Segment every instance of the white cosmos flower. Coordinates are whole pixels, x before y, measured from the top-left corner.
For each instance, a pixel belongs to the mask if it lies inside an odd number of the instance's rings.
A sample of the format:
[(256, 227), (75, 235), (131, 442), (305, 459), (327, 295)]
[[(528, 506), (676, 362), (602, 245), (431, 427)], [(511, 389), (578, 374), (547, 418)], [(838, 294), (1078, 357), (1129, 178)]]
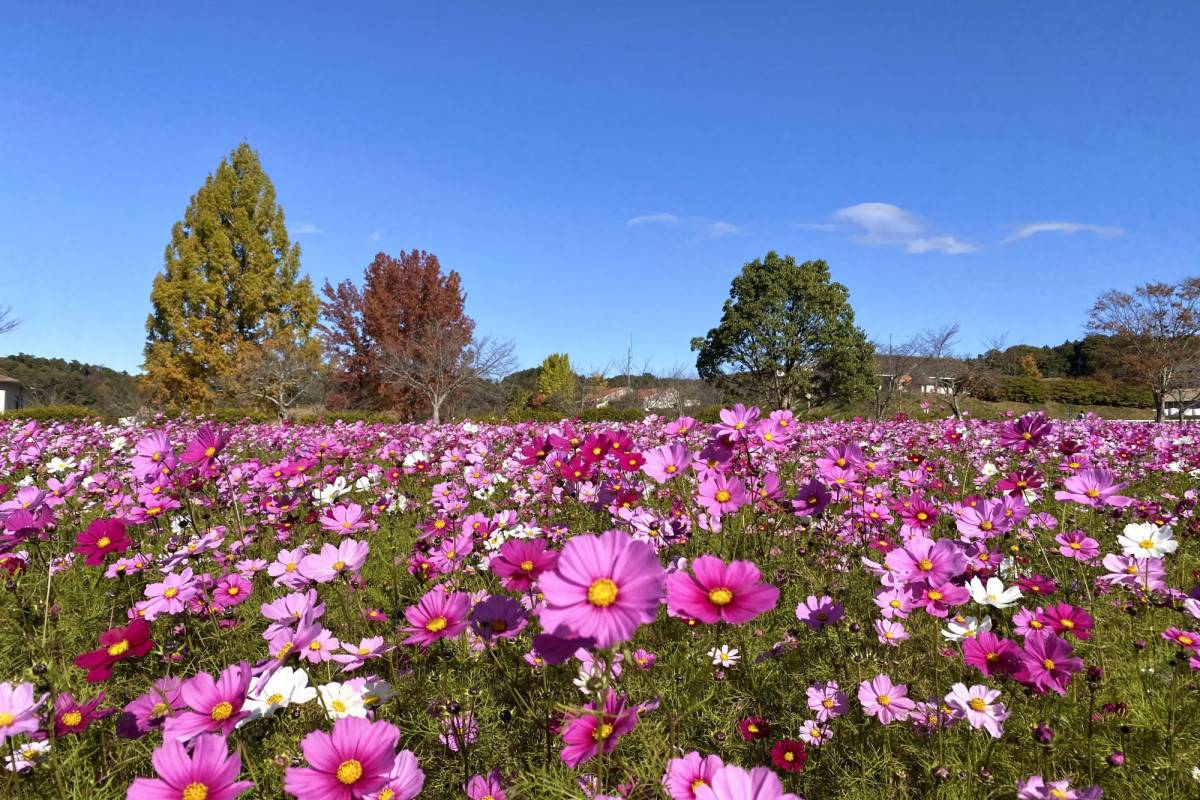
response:
[(346, 717), (357, 717), (366, 718), (368, 710), (364, 701), (365, 690), (355, 689), (349, 682), (345, 683), (332, 682), (317, 687), (322, 707), (332, 719), (338, 719)]
[(380, 679), (376, 680), (368, 679), (363, 688), (363, 702), (366, 707), (371, 708), (382, 704), (394, 697), (397, 693), (393, 687), (388, 681)]
[(729, 668), (735, 666), (740, 657), (739, 651), (735, 648), (731, 648), (727, 645), (720, 646), (722, 647), (710, 649), (707, 654), (712, 660), (713, 665)]
[(982, 475), (989, 477), (996, 475), (998, 473), (998, 469), (994, 463), (988, 462), (981, 467), (980, 471)]
[(1124, 555), (1140, 558), (1160, 558), (1177, 550), (1178, 542), (1174, 538), (1172, 529), (1168, 526), (1160, 527), (1151, 522), (1126, 524), (1124, 533), (1117, 538), (1123, 549)]
[(264, 680), (258, 680), (248, 693), (244, 708), (251, 712), (251, 718), (269, 717), (279, 710), (288, 706), (308, 703), (317, 697), (317, 690), (309, 686), (309, 678), (304, 670), (288, 667), (283, 667)]
[(76, 461), (72, 456), (65, 459), (56, 456), (49, 461), (46, 467), (47, 472), (53, 474), (57, 474), (71, 470), (76, 466)]
[(988, 579), (986, 585), (978, 577), (974, 577), (965, 585), (974, 601), (978, 604), (1004, 609), (1012, 606), (1023, 597), (1021, 590), (1015, 586), (1006, 588), (1001, 580), (995, 576)]
[(340, 497), (352, 491), (344, 476), (338, 476), (335, 481), (320, 489), (314, 489), (312, 495), (314, 499), (323, 504), (330, 505)]
[(943, 637), (951, 641), (961, 641), (968, 638), (973, 638), (982, 632), (990, 631), (992, 626), (991, 618), (986, 616), (981, 619), (973, 617), (960, 615), (950, 619), (941, 632)]

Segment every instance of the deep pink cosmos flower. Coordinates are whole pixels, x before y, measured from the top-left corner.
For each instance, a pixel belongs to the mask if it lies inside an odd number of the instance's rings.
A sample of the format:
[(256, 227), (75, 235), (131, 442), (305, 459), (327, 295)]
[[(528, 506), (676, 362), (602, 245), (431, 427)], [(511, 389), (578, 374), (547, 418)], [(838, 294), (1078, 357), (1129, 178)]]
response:
[(1064, 636), (1069, 634), (1080, 640), (1086, 640), (1090, 638), (1090, 632), (1094, 624), (1094, 618), (1085, 610), (1066, 603), (1060, 603), (1046, 607), (1042, 611), (1042, 619), (1052, 627), (1055, 633)]
[(403, 644), (412, 644), (427, 648), (440, 639), (450, 639), (456, 637), (468, 626), (469, 596), (463, 592), (447, 592), (439, 587), (425, 594), (417, 604), (406, 609), (405, 616), (409, 623), (405, 630), (409, 635)]
[(698, 488), (697, 502), (711, 515), (720, 515), (734, 512), (748, 502), (749, 497), (742, 482), (737, 477), (729, 477), (723, 474), (714, 474), (703, 481)]
[(1021, 453), (1027, 452), (1053, 431), (1053, 426), (1042, 412), (1025, 415), (1014, 421), (1009, 421), (1002, 427), (999, 437), (1000, 446), (1010, 447)]
[(560, 754), (561, 760), (570, 767), (575, 768), (599, 754), (611, 752), (615, 748), (620, 737), (631, 731), (637, 724), (638, 706), (629, 706), (627, 698), (608, 689), (601, 714), (594, 703), (587, 704), (581, 712), (568, 714), (564, 717), (562, 732), (564, 747)]
[(509, 597), (501, 595), (493, 595), (477, 604), (472, 610), (469, 618), (473, 629), (484, 640), (490, 641), (496, 638), (513, 639), (527, 626), (527, 615), (520, 603)]
[(724, 621), (733, 624), (742, 624), (775, 607), (779, 594), (778, 588), (761, 581), (761, 574), (756, 565), (748, 561), (735, 561), (727, 565), (713, 555), (702, 555), (691, 562), (692, 573), (674, 572), (667, 579), (667, 602), (669, 611), (675, 615), (709, 624)]
[(229, 753), (226, 738), (216, 734), (205, 734), (194, 739), (190, 756), (181, 741), (166, 741), (152, 753), (152, 760), (157, 778), (136, 778), (129, 788), (126, 800), (233, 800), (255, 785), (252, 781), (237, 781), (241, 766), (240, 756)]
[(498, 555), (490, 559), (489, 568), (500, 578), (505, 590), (521, 592), (528, 591), (543, 573), (554, 568), (558, 559), (558, 552), (548, 549), (546, 539), (510, 539), (502, 544)]
[(1110, 470), (1102, 468), (1081, 470), (1063, 481), (1064, 490), (1055, 492), (1055, 500), (1074, 502), (1095, 507), (1106, 505), (1117, 507), (1126, 507), (1134, 501), (1130, 498), (1117, 493), (1127, 485), (1118, 481)]
[(644, 472), (659, 483), (664, 483), (687, 471), (692, 461), (691, 453), (682, 443), (669, 443), (644, 453), (645, 461), (641, 468)]
[(1012, 675), (1021, 669), (1023, 658), (1022, 650), (1016, 643), (1000, 637), (989, 631), (981, 631), (974, 636), (964, 639), (962, 643), (964, 663), (977, 669), (986, 677), (998, 675)]
[(1073, 674), (1085, 668), (1082, 659), (1072, 657), (1073, 646), (1049, 631), (1041, 631), (1027, 635), (1024, 645), (1023, 668), (1014, 675), (1015, 679), (1032, 687), (1040, 692), (1053, 691), (1063, 696)]
[(692, 751), (679, 758), (672, 759), (668, 762), (667, 769), (662, 779), (663, 787), (672, 800), (695, 800), (697, 790), (702, 787), (710, 786), (715, 773), (724, 765), (722, 760), (718, 755), (701, 756), (698, 752)]
[(544, 630), (555, 631), (562, 626), (578, 635), (595, 638), (597, 646), (604, 648), (631, 638), (638, 626), (654, 622), (663, 592), (665, 573), (652, 547), (645, 542), (637, 541), (622, 531), (614, 530), (601, 535), (580, 535), (568, 539), (554, 571), (543, 574), (540, 584), (546, 603), (536, 610)]
[(127, 704), (117, 721), (117, 734), (123, 738), (138, 739), (155, 730), (162, 728), (167, 718), (173, 715), (184, 706), (181, 693), (182, 680), (169, 676), (157, 679), (151, 690)]
[(154, 647), (150, 635), (150, 627), (143, 619), (136, 619), (129, 625), (122, 628), (112, 628), (99, 636), (100, 648), (82, 654), (76, 657), (73, 662), (77, 667), (88, 670), (87, 677), (88, 682), (95, 683), (108, 680), (114, 665), (123, 659), (144, 656)]
[(252, 583), (236, 571), (221, 578), (212, 591), (212, 604), (215, 609), (222, 611), (240, 604), (250, 598), (252, 593)]
[(813, 478), (798, 487), (796, 496), (791, 502), (794, 514), (801, 517), (818, 515), (825, 509), (832, 500), (832, 496), (823, 483)]
[(790, 739), (779, 739), (773, 746), (770, 752), (771, 761), (777, 768), (787, 772), (799, 772), (803, 770), (808, 757), (806, 746), (802, 741)]
[(125, 553), (132, 544), (126, 534), (124, 521), (120, 519), (95, 519), (89, 524), (88, 528), (78, 534), (74, 551), (84, 556), (84, 563), (90, 566), (98, 566), (104, 563), (105, 557), (110, 553)]
[(323, 797), (332, 800), (358, 800), (384, 788), (396, 763), (396, 749), (399, 737), (399, 729), (385, 721), (372, 721), (357, 717), (344, 717), (335, 722), (331, 733), (312, 731), (301, 740), (301, 748), (310, 767), (289, 767), (285, 774), (285, 791), (300, 800), (316, 800)]
[(419, 795), (424, 784), (424, 774), (415, 755), (410, 750), (404, 750), (399, 752), (382, 788), (368, 797), (367, 800), (412, 800)]
[(176, 740), (187, 741), (202, 733), (215, 732), (228, 736), (241, 720), (249, 716), (249, 712), (242, 710), (251, 679), (251, 670), (248, 663), (240, 662), (224, 669), (215, 680), (209, 673), (200, 673), (185, 682), (181, 688), (181, 699), (190, 707), (167, 719), (164, 728), (164, 740)]
[(471, 778), (464, 787), (468, 800), (507, 800), (507, 795), (498, 769), (494, 769), (487, 775), (476, 775)]
[(915, 707), (915, 703), (907, 697), (907, 687), (903, 684), (894, 684), (888, 675), (880, 674), (873, 679), (861, 681), (858, 690), (858, 698), (866, 714), (875, 717), (885, 725), (897, 720), (902, 721), (906, 720)]
[(198, 467), (203, 475), (210, 475), (215, 471), (214, 467), (216, 458), (228, 443), (231, 437), (231, 432), (227, 430), (218, 430), (209, 425), (205, 424), (198, 431), (194, 437), (190, 440), (180, 458), (183, 463)]
[(54, 722), (55, 737), (60, 738), (68, 734), (85, 732), (93, 721), (105, 718), (116, 712), (115, 708), (99, 708), (105, 697), (104, 691), (91, 700), (79, 702), (69, 693), (63, 693), (56, 696), (53, 703), (55, 711)]
[(697, 800), (801, 800), (796, 794), (785, 792), (779, 777), (769, 767), (757, 767), (747, 770), (737, 766), (726, 764), (717, 770), (713, 777), (711, 785), (699, 787), (696, 793)]

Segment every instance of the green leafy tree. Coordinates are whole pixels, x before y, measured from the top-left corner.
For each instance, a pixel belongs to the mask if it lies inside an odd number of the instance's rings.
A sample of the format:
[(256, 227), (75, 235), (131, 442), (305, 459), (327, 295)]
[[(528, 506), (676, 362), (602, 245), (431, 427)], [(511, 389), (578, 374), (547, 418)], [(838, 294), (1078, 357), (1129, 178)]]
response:
[(868, 396), (874, 384), (873, 349), (863, 331), (855, 326), (846, 286), (832, 281), (827, 263), (821, 259), (797, 264), (792, 256), (781, 257), (772, 250), (764, 259), (748, 262), (734, 281), (719, 325), (702, 338), (692, 339), (692, 349), (698, 351), (697, 368), (699, 375), (735, 396), (790, 409), (795, 403), (807, 400), (810, 405), (833, 401), (848, 402)]
[(300, 249), (289, 241), (282, 208), (276, 203), (274, 185), (263, 170), (257, 153), (243, 142), (220, 164), (190, 201), (182, 220), (175, 224), (165, 254), (163, 271), (156, 275), (151, 292), (153, 311), (147, 321), (147, 341), (144, 353), (145, 386), (152, 401), (166, 406), (197, 409), (210, 408), (227, 397), (224, 389), (249, 351), (285, 335), (304, 348), (317, 318), (318, 303), (308, 277), (299, 277)]
[(540, 366), (535, 391), (544, 398), (544, 403), (552, 407), (561, 409), (566, 407), (575, 395), (578, 380), (571, 366), (568, 355), (564, 353), (555, 353), (547, 356)]

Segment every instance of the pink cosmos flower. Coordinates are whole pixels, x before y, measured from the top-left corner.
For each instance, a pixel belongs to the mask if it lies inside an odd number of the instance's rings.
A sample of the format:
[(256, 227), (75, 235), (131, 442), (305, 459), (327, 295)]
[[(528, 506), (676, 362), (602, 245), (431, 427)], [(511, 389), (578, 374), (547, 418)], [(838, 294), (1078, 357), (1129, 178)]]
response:
[(1118, 482), (1110, 470), (1102, 468), (1094, 468), (1081, 470), (1064, 480), (1064, 490), (1055, 492), (1055, 500), (1074, 502), (1095, 507), (1107, 505), (1117, 507), (1124, 507), (1134, 502), (1131, 498), (1117, 494), (1127, 484)]
[(1010, 447), (1020, 453), (1026, 453), (1053, 431), (1053, 426), (1043, 413), (1039, 413), (1025, 415), (1014, 421), (1006, 422), (1002, 428), (999, 437), (1000, 446)]
[(469, 780), (464, 788), (469, 800), (507, 800), (507, 795), (498, 769), (494, 769), (487, 775), (475, 775)]
[(724, 764), (718, 755), (701, 756), (698, 752), (692, 751), (679, 758), (672, 759), (668, 762), (667, 769), (662, 779), (663, 787), (672, 800), (695, 800), (697, 790), (702, 787), (710, 786), (714, 775)]
[(561, 759), (572, 769), (600, 754), (610, 752), (615, 748), (620, 737), (632, 730), (637, 725), (638, 710), (636, 706), (630, 708), (627, 698), (609, 689), (606, 694), (602, 713), (596, 713), (598, 707), (593, 703), (587, 704), (581, 712), (568, 714), (564, 717), (562, 731), (564, 747), (560, 754)]
[(369, 552), (369, 544), (351, 539), (344, 539), (336, 546), (327, 542), (319, 553), (309, 554), (300, 563), (299, 572), (306, 578), (322, 583), (328, 583), (345, 574), (355, 574), (362, 568)]
[(734, 624), (742, 624), (775, 607), (779, 596), (779, 588), (761, 581), (760, 570), (751, 561), (735, 561), (727, 565), (713, 555), (702, 555), (691, 562), (692, 573), (674, 571), (667, 579), (667, 602), (669, 611), (678, 616), (710, 624), (722, 621)]
[(909, 638), (909, 634), (902, 623), (896, 621), (882, 620), (875, 620), (874, 627), (878, 640), (882, 644), (888, 646), (898, 647), (901, 643)]
[(385, 645), (384, 637), (377, 636), (363, 639), (356, 645), (344, 641), (340, 643), (344, 652), (333, 654), (331, 660), (342, 665), (342, 672), (354, 671), (364, 665), (367, 660), (380, 657), (388, 652), (390, 648)]
[(249, 599), (252, 593), (252, 583), (237, 572), (224, 575), (217, 583), (212, 592), (212, 604), (219, 612), (240, 604)]
[(228, 736), (241, 720), (249, 716), (249, 712), (241, 710), (252, 678), (249, 663), (240, 662), (224, 669), (215, 680), (209, 673), (200, 673), (185, 682), (181, 688), (181, 699), (190, 707), (167, 719), (164, 728), (164, 740), (178, 740), (186, 742), (201, 733), (216, 732)]
[(125, 553), (132, 544), (126, 534), (124, 521), (120, 519), (95, 519), (89, 524), (88, 528), (77, 534), (75, 552), (85, 556), (84, 563), (90, 566), (102, 565), (106, 556), (110, 553)]
[(659, 483), (664, 483), (687, 471), (692, 461), (691, 452), (681, 443), (669, 443), (644, 453), (645, 462), (640, 469)]
[(832, 500), (832, 496), (823, 483), (813, 478), (798, 487), (796, 496), (791, 502), (794, 514), (801, 517), (818, 515), (825, 509)]
[(934, 540), (924, 536), (918, 536), (909, 540), (902, 549), (894, 549), (887, 554), (885, 562), (889, 569), (905, 582), (924, 581), (931, 584), (942, 584), (963, 573), (966, 567), (966, 558), (959, 546), (951, 540), (945, 539)]
[(226, 738), (215, 734), (200, 735), (194, 740), (190, 756), (181, 741), (166, 741), (152, 753), (152, 761), (157, 778), (136, 778), (128, 789), (127, 800), (175, 800), (180, 797), (186, 800), (233, 800), (255, 785), (252, 781), (237, 781), (241, 766), (240, 756), (229, 753)]
[(415, 755), (408, 749), (399, 752), (382, 788), (367, 796), (366, 800), (411, 800), (419, 795), (424, 784), (424, 774)]
[(962, 683), (955, 683), (945, 698), (946, 704), (960, 712), (972, 728), (985, 730), (994, 738), (1000, 738), (1003, 734), (1003, 722), (1009, 715), (1004, 704), (995, 702), (1000, 695), (1000, 691), (991, 689), (983, 685), (973, 685), (969, 689)]
[(1033, 775), (1017, 782), (1017, 800), (1100, 800), (1104, 793), (1098, 785), (1091, 786), (1086, 789), (1076, 789), (1071, 786), (1069, 780), (1045, 781), (1041, 775)]
[(622, 531), (614, 530), (601, 535), (579, 535), (568, 540), (553, 571), (541, 576), (540, 586), (545, 597), (545, 605), (538, 608), (537, 613), (544, 630), (556, 631), (560, 626), (581, 636), (594, 638), (597, 646), (604, 648), (631, 638), (637, 627), (654, 621), (663, 592), (665, 573), (652, 547), (647, 543), (635, 540)]
[(187, 602), (196, 596), (198, 589), (193, 579), (193, 571), (186, 567), (180, 574), (173, 573), (166, 575), (163, 581), (149, 584), (145, 589), (146, 602), (142, 608), (142, 616), (149, 621), (153, 621), (160, 613), (177, 614), (185, 610)]
[(468, 625), (469, 596), (463, 592), (450, 593), (438, 588), (425, 594), (417, 604), (406, 609), (405, 616), (409, 623), (405, 630), (410, 635), (403, 643), (417, 645), (427, 649), (435, 642), (441, 639), (450, 639), (459, 635)]
[(83, 733), (94, 721), (108, 717), (116, 711), (112, 708), (101, 708), (100, 704), (105, 700), (105, 693), (101, 692), (96, 697), (86, 701), (79, 702), (69, 693), (61, 693), (54, 698), (54, 736), (60, 738), (72, 733)]
[(731, 409), (721, 409), (720, 414), (720, 421), (716, 424), (715, 429), (717, 436), (726, 441), (734, 443), (750, 438), (760, 417), (760, 410), (754, 406), (747, 408), (739, 402)]
[(162, 728), (166, 720), (184, 706), (181, 695), (182, 680), (170, 676), (157, 679), (150, 691), (136, 698), (125, 706), (117, 721), (117, 734), (123, 738), (138, 739), (152, 731)]
[(929, 615), (941, 618), (947, 618), (951, 607), (966, 603), (970, 598), (970, 591), (949, 581), (935, 584), (918, 582), (909, 585), (910, 595), (912, 604), (923, 608)]
[(40, 726), (38, 711), (49, 695), (44, 695), (35, 702), (34, 697), (34, 686), (30, 683), (13, 684), (8, 682), (0, 683), (0, 748), (9, 737), (37, 731)]
[(1094, 624), (1094, 618), (1085, 610), (1066, 603), (1059, 603), (1042, 609), (1042, 617), (1053, 629), (1055, 633), (1064, 636), (1069, 634), (1080, 640), (1086, 640), (1090, 638), (1090, 632)]
[(289, 767), (285, 774), (285, 791), (300, 800), (327, 798), (331, 800), (358, 800), (384, 789), (397, 763), (396, 748), (399, 737), (399, 729), (385, 721), (372, 721), (359, 717), (344, 717), (335, 722), (331, 733), (312, 731), (301, 740), (301, 748), (310, 767)]
[(521, 592), (528, 591), (543, 573), (554, 568), (558, 560), (558, 553), (548, 549), (546, 539), (510, 539), (502, 544), (498, 555), (490, 559), (489, 568), (500, 578), (505, 590)]
[(343, 535), (347, 535), (356, 531), (371, 528), (371, 523), (365, 519), (362, 507), (356, 503), (346, 503), (337, 505), (327, 509), (320, 518), (320, 523), (323, 529)]
[(488, 641), (496, 638), (513, 639), (527, 626), (527, 615), (521, 604), (509, 597), (501, 595), (493, 595), (479, 603), (471, 610), (470, 621), (475, 632), (482, 638)]
[(806, 691), (808, 708), (814, 711), (818, 721), (824, 722), (842, 715), (849, 709), (849, 701), (845, 694), (840, 691), (839, 684), (835, 681), (829, 681), (823, 684), (813, 684)]
[(712, 785), (699, 787), (696, 793), (696, 800), (802, 800), (797, 795), (784, 791), (782, 783), (774, 771), (767, 767), (757, 767), (747, 770), (737, 766), (725, 764), (713, 774)]
[(714, 474), (703, 481), (698, 488), (697, 502), (704, 507), (709, 514), (717, 516), (735, 511), (747, 503), (749, 498), (743, 483), (737, 477), (729, 477), (723, 474)]
[(902, 721), (906, 720), (915, 707), (915, 703), (907, 697), (907, 687), (903, 684), (894, 684), (888, 675), (880, 674), (873, 679), (861, 681), (858, 690), (858, 698), (866, 714), (877, 718), (884, 726), (898, 720)]
[(1012, 675), (1022, 668), (1023, 656), (1022, 650), (1016, 643), (1000, 637), (989, 631), (982, 631), (971, 637), (965, 638), (962, 643), (964, 663), (977, 669), (986, 677), (998, 675)]
[(1058, 534), (1054, 539), (1059, 545), (1058, 552), (1064, 556), (1086, 563), (1096, 558), (1100, 552), (1099, 542), (1079, 529)]
[(291, 550), (281, 550), (278, 554), (276, 560), (267, 567), (268, 574), (274, 579), (274, 585), (294, 589), (302, 587), (308, 580), (299, 571), (300, 563), (307, 554), (306, 548), (302, 546)]

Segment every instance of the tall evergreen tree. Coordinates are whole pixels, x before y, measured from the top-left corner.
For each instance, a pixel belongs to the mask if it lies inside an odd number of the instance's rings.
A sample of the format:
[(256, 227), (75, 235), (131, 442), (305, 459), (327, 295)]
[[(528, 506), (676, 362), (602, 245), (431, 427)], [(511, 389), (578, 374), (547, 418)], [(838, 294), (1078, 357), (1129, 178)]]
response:
[(286, 335), (301, 343), (306, 342), (316, 321), (319, 306), (308, 277), (299, 277), (300, 248), (289, 240), (282, 209), (276, 202), (274, 185), (263, 170), (257, 153), (243, 142), (221, 163), (191, 200), (182, 220), (175, 224), (165, 254), (163, 271), (155, 277), (151, 293), (153, 312), (147, 320), (147, 341), (144, 353), (145, 385), (152, 401), (172, 407), (206, 409), (223, 399), (222, 389), (249, 348), (260, 348), (264, 342)]
[(845, 285), (832, 281), (827, 263), (821, 259), (797, 264), (792, 256), (779, 257), (773, 250), (764, 259), (748, 262), (733, 282), (719, 325), (702, 338), (692, 339), (692, 349), (698, 351), (697, 370), (701, 377), (725, 388), (733, 397), (768, 403), (782, 409), (806, 400), (811, 404), (858, 399), (868, 394), (874, 381), (873, 349), (862, 330), (856, 326)]
[(537, 393), (544, 398), (544, 403), (554, 408), (565, 409), (575, 395), (578, 379), (571, 366), (568, 355), (564, 353), (555, 353), (547, 356), (540, 366), (536, 385)]

